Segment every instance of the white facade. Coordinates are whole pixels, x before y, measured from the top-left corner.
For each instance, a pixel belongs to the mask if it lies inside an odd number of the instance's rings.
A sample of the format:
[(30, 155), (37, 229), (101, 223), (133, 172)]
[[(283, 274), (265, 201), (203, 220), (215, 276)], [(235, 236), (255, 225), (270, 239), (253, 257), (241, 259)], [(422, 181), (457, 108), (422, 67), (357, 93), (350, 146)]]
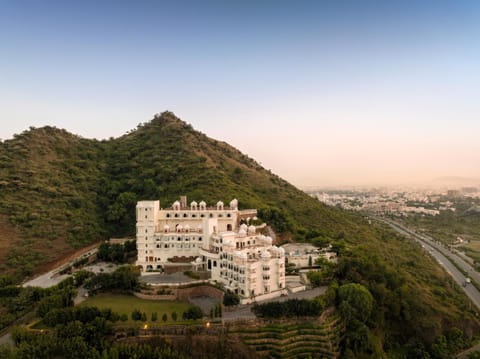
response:
[(285, 287), (285, 255), (283, 249), (272, 245), (272, 238), (256, 233), (256, 226), (239, 225), (241, 220), (247, 221), (256, 217), (256, 210), (238, 210), (238, 201), (234, 199), (227, 207), (220, 201), (213, 207), (207, 207), (205, 202), (192, 202), (187, 207), (186, 198), (182, 197), (180, 201), (175, 201), (171, 208), (161, 209), (159, 201), (141, 201), (137, 203), (136, 211), (137, 223), (137, 245), (138, 255), (136, 264), (142, 268), (142, 272), (157, 270), (161, 271), (174, 263), (193, 263), (195, 267), (211, 272), (211, 279), (224, 284), (226, 288), (245, 298), (253, 298), (260, 295), (281, 294)]

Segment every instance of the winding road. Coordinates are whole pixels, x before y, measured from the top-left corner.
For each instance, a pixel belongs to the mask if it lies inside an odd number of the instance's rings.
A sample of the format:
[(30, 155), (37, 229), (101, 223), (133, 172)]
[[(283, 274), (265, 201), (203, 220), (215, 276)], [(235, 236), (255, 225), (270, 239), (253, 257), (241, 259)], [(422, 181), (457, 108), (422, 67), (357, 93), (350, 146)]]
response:
[[(455, 252), (451, 251), (440, 244), (432, 238), (423, 234), (419, 234), (397, 222), (389, 219), (374, 217), (377, 220), (388, 225), (399, 233), (420, 243), (425, 250), (432, 256), (461, 287), (476, 307), (480, 310), (480, 291), (472, 284), (465, 284), (466, 275), (467, 276), (477, 283), (480, 283), (480, 277), (479, 273), (475, 271), (474, 267), (468, 262)], [(461, 272), (458, 268), (461, 268), (467, 275)]]

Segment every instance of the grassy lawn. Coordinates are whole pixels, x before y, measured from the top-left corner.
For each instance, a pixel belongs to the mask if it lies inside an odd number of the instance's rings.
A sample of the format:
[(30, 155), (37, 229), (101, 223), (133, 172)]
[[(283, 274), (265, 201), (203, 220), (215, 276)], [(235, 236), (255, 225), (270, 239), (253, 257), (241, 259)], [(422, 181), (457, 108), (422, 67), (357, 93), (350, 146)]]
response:
[[(183, 312), (190, 308), (192, 305), (186, 302), (166, 301), (153, 301), (141, 299), (134, 296), (110, 294), (100, 294), (89, 298), (80, 305), (85, 306), (95, 306), (101, 309), (108, 308), (115, 312), (128, 315), (128, 321), (125, 322), (119, 321), (118, 324), (126, 324), (130, 325), (135, 324), (142, 325), (146, 322), (140, 321), (132, 321), (131, 314), (134, 309), (137, 309), (146, 314), (147, 318), (147, 323), (154, 326), (157, 325), (180, 323), (193, 323), (193, 321), (184, 322), (182, 319)], [(151, 321), (151, 316), (153, 312), (157, 313), (158, 318), (156, 322)], [(176, 311), (178, 317), (176, 322), (173, 320), (171, 314)], [(168, 319), (165, 323), (162, 318), (162, 317), (166, 312)]]

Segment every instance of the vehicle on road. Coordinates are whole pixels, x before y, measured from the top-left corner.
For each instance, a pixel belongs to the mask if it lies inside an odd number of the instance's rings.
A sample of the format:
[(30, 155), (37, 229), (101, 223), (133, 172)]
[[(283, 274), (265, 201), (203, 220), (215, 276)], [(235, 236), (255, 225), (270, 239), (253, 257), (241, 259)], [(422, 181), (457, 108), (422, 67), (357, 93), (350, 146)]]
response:
[(469, 284), (471, 283), (471, 279), (468, 277), (467, 277), (464, 282), (463, 285), (463, 287), (465, 287)]

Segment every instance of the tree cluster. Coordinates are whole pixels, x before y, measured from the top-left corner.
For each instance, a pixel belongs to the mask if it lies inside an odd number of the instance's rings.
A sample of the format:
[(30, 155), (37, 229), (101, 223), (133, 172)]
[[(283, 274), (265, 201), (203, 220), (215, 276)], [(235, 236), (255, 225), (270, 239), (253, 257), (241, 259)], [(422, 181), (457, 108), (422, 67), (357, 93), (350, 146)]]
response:
[(101, 244), (98, 249), (97, 256), (98, 259), (103, 261), (116, 263), (118, 264), (123, 263), (127, 263), (133, 259), (137, 258), (137, 250), (135, 241), (127, 241), (123, 244), (111, 244), (106, 242)]
[(128, 292), (136, 290), (139, 287), (138, 274), (132, 267), (128, 266), (124, 266), (117, 269), (112, 273), (100, 273), (88, 279), (85, 283), (85, 288), (95, 291), (105, 291), (112, 290)]
[(224, 295), (223, 300), (223, 305), (227, 306), (231, 306), (238, 305), (240, 302), (240, 298), (238, 295), (231, 291), (227, 290)]
[(200, 319), (203, 317), (203, 313), (200, 307), (196, 306), (193, 306), (186, 310), (182, 315), (182, 319), (187, 320), (193, 320)]

